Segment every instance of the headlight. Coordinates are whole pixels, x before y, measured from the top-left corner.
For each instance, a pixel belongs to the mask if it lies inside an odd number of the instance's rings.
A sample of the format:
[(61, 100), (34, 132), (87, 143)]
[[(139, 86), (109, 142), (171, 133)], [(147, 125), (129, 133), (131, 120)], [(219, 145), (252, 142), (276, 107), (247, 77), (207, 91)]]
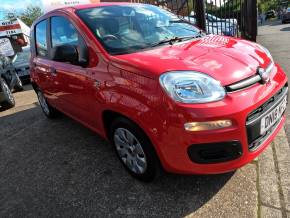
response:
[(202, 73), (189, 71), (176, 71), (170, 72), (161, 75), (159, 80), (161, 85), (168, 94), (172, 99), (178, 102), (187, 103), (204, 103), (217, 101), (223, 99), (225, 95), (225, 90), (218, 81), (207, 75)]

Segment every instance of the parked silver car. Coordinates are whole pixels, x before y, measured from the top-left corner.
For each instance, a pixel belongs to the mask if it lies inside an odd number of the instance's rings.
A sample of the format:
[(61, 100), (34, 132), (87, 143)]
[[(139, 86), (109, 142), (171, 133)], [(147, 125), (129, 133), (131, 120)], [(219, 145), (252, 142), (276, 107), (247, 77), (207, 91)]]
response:
[[(230, 36), (236, 36), (238, 29), (238, 27), (237, 20), (233, 18), (229, 18), (225, 19), (219, 18), (213, 15), (207, 13), (206, 16), (206, 32), (212, 34), (216, 34)], [(190, 16), (183, 18), (194, 24), (196, 24), (195, 12), (191, 12)]]
[(30, 46), (25, 46), (27, 47), (23, 47), (22, 52), (17, 53), (17, 54), (13, 63), (15, 70), (23, 83), (29, 82), (30, 80), (29, 64), (30, 54)]

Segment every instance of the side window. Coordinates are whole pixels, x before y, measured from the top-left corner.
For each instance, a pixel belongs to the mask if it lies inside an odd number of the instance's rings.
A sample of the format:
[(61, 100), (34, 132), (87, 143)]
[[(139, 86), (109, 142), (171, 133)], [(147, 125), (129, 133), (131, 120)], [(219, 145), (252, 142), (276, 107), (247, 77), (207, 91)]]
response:
[(37, 55), (42, 56), (44, 57), (48, 55), (48, 50), (46, 34), (47, 30), (47, 20), (44, 20), (37, 24), (35, 30), (36, 28), (35, 33), (36, 47), (36, 51)]
[(64, 17), (58, 16), (56, 16), (51, 18), (51, 35), (52, 47), (55, 47), (60, 45), (69, 44), (78, 45), (78, 33), (73, 24)]

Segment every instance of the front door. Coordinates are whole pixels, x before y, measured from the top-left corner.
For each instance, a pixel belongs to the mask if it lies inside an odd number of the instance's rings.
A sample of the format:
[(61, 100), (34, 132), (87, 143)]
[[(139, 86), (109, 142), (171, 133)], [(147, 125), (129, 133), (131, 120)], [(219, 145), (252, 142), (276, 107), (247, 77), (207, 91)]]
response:
[[(88, 107), (88, 93), (87, 89), (88, 83), (88, 77), (86, 69), (80, 65), (63, 62), (50, 60), (52, 68), (50, 74), (52, 78), (54, 88), (54, 92), (53, 94), (56, 100), (57, 107), (64, 112), (83, 122), (88, 123), (89, 112)], [(50, 18), (50, 34), (51, 50), (55, 49), (57, 46), (68, 45), (72, 45), (78, 48), (80, 45), (84, 45), (84, 42), (80, 35), (72, 23), (66, 17), (62, 16), (54, 16)]]

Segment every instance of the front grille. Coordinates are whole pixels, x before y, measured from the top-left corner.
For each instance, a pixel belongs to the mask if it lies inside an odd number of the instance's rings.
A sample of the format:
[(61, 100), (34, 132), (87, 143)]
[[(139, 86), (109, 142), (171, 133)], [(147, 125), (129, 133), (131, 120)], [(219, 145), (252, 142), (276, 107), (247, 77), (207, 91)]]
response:
[[(258, 67), (256, 74), (245, 79), (229, 85), (225, 86), (225, 88), (227, 91), (228, 92), (238, 91), (239, 90), (244, 89), (253, 85), (259, 82), (262, 83), (264, 83), (262, 78), (259, 74), (258, 72), (259, 68)], [(274, 66), (274, 63), (272, 62), (266, 67), (265, 72), (268, 76), (269, 76)]]
[(258, 118), (274, 104), (278, 101), (285, 92), (286, 88), (287, 90), (288, 88), (289, 87), (285, 86), (280, 90), (277, 92), (279, 93), (277, 93), (263, 104), (261, 106), (250, 113), (247, 118), (247, 123), (248, 123)]
[(260, 130), (261, 120), (268, 111), (274, 106), (280, 102), (287, 93), (288, 91), (288, 86), (287, 84), (273, 96), (264, 103), (259, 107), (250, 113), (247, 118), (246, 122), (247, 136), (248, 140), (249, 150), (253, 150), (257, 149), (260, 144), (262, 144), (275, 129), (279, 122), (279, 121), (263, 135), (260, 135)]

